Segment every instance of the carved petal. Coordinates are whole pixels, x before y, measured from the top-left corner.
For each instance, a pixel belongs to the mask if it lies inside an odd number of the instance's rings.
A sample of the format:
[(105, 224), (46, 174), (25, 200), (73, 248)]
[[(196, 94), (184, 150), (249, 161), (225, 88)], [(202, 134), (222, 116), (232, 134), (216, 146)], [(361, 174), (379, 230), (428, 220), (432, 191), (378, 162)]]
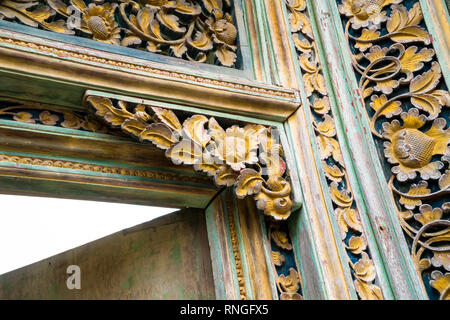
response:
[(44, 111), (40, 113), (39, 118), (39, 119), (43, 124), (52, 126), (56, 124), (59, 119), (60, 118), (56, 115), (52, 114), (48, 111)]
[(354, 269), (356, 274), (358, 278), (359, 279), (366, 282), (370, 282), (374, 280), (376, 276), (376, 272), (375, 267), (373, 262), (365, 252), (362, 252), (362, 257), (358, 262), (354, 264)]
[(183, 131), (187, 138), (191, 139), (198, 144), (204, 148), (209, 141), (210, 137), (207, 133), (206, 129), (204, 128), (204, 124), (209, 121), (205, 116), (201, 115), (194, 115), (184, 121), (183, 126)]
[(367, 247), (367, 242), (363, 236), (352, 236), (349, 240), (348, 249), (354, 254), (361, 254)]
[(20, 122), (31, 123), (35, 123), (35, 121), (32, 114), (27, 112), (17, 112), (13, 117), (13, 119)]
[(339, 190), (338, 188), (338, 184), (337, 183), (333, 181), (330, 185), (331, 196), (334, 203), (335, 202), (339, 207), (344, 208), (346, 208), (351, 206), (353, 202), (353, 198), (346, 189)]

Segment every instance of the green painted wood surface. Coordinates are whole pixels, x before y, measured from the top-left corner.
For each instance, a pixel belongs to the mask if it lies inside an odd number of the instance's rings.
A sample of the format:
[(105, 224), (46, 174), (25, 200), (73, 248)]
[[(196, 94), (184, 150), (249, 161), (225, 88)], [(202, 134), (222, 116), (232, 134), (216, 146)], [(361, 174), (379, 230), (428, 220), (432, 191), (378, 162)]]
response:
[[(215, 299), (210, 256), (206, 230), (204, 211), (196, 208), (176, 212), (155, 220), (130, 228), (38, 262), (0, 276), (0, 299)], [(69, 265), (78, 265), (81, 270), (81, 290), (67, 290), (66, 282), (68, 275), (65, 271)]]
[[(298, 261), (300, 272), (304, 281), (304, 293), (305, 299), (327, 299), (327, 295), (326, 288), (324, 283), (331, 280), (324, 279), (321, 271), (320, 262), (317, 256), (313, 235), (311, 230), (309, 214), (305, 207), (295, 213), (289, 224), (293, 241), (297, 244), (294, 248)], [(333, 229), (334, 240), (341, 260), (340, 262), (344, 267), (345, 276), (348, 283), (352, 281), (350, 269), (348, 265), (345, 250), (340, 239), (340, 231), (334, 213), (333, 205), (330, 194), (328, 191), (328, 184), (323, 170), (318, 170), (322, 190), (326, 190), (323, 195), (327, 208), (326, 212)], [(310, 143), (314, 153), (315, 166), (320, 169), (322, 164), (313, 124), (311, 113), (305, 110), (304, 114), (307, 120), (308, 126), (307, 130), (310, 138)], [(302, 72), (298, 61), (294, 61), (295, 70), (300, 88), (300, 96), (302, 103), (305, 108), (309, 108), (309, 100), (306, 93), (302, 76)], [(292, 150), (295, 150), (292, 138), (293, 134), (288, 123), (285, 123), (285, 129)], [(297, 54), (292, 37), (289, 40), (291, 53), (295, 57)], [(350, 293), (353, 299), (357, 298), (356, 291), (350, 285)], [(289, 25), (287, 8), (283, 6), (286, 24)], [(316, 23), (314, 19), (311, 19), (314, 33), (317, 37)], [(312, 18), (311, 11), (311, 3), (308, 3), (308, 13)], [(299, 168), (297, 164), (296, 169), (298, 173)], [(312, 277), (312, 272), (316, 273)]]

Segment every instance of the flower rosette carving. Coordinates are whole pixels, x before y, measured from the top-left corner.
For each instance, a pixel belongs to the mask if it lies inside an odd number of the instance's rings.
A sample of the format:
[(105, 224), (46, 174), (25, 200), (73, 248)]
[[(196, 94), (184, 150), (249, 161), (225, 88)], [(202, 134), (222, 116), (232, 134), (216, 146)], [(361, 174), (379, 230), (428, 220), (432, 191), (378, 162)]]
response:
[(433, 284), (433, 274), (445, 272), (444, 264), (430, 262), (448, 259), (450, 254), (448, 246), (448, 198), (450, 183), (448, 174), (450, 133), (448, 126), (448, 108), (450, 104), (450, 95), (442, 79), (442, 72), (439, 64), (436, 60), (434, 49), (430, 47), (431, 40), (423, 21), (423, 15), (419, 1), (377, 1), (379, 9), (372, 14), (360, 14), (359, 8), (363, 9), (373, 5), (373, 1), (342, 0), (339, 6), (343, 19), (345, 34), (349, 42), (353, 66), (359, 82), (360, 91), (365, 101), (372, 131), (383, 150), (385, 165), (390, 167), (389, 187), (398, 204), (398, 218), (410, 244), (413, 259), (426, 284), (436, 289), (434, 297), (439, 298), (438, 290)]
[(232, 15), (232, 2), (228, 0), (140, 0), (136, 1), (128, 0), (120, 0), (109, 2), (98, 0), (0, 0), (0, 19), (12, 20), (34, 27), (40, 27), (47, 30), (91, 38), (101, 42), (144, 50), (155, 53), (173, 56), (191, 61), (214, 64), (229, 67), (234, 67), (237, 59), (237, 37), (238, 33)]
[(243, 126), (233, 125), (225, 130), (213, 117), (209, 118), (203, 115), (192, 115), (181, 122), (176, 114), (171, 110), (140, 104), (135, 106), (122, 101), (114, 103), (111, 99), (94, 96), (90, 96), (85, 99), (93, 108), (98, 116), (102, 118), (113, 127), (119, 127), (126, 133), (142, 141), (148, 141), (165, 151), (165, 155), (176, 165), (191, 165), (196, 170), (204, 173), (213, 178), (216, 185), (220, 187), (235, 187), (236, 196), (241, 199), (251, 195), (256, 201), (257, 207), (267, 215), (278, 220), (284, 220), (289, 217), (293, 205), (291, 198), (291, 186), (286, 175), (286, 164), (283, 158), (283, 151), (281, 145), (277, 142), (276, 132), (273, 128), (255, 124), (247, 124)]
[[(318, 148), (322, 162), (323, 172), (328, 182), (329, 191), (333, 204), (334, 213), (341, 233), (341, 237), (348, 254), (348, 261), (352, 271), (355, 289), (361, 299), (384, 299), (380, 288), (375, 283), (376, 275), (374, 267), (363, 272), (364, 268), (370, 268), (361, 266), (373, 266), (373, 262), (370, 257), (368, 245), (352, 193), (351, 189), (347, 181), (347, 175), (340, 145), (338, 138), (322, 67), (314, 37), (311, 23), (307, 11), (307, 4), (305, 0), (285, 0), (289, 13), (289, 18), (293, 40), (298, 56), (299, 65), (302, 71), (303, 84), (310, 103), (310, 107)], [(382, 15), (371, 17), (362, 22), (362, 16), (354, 20), (355, 24), (363, 25), (383, 20)], [(355, 9), (350, 6), (347, 10)]]

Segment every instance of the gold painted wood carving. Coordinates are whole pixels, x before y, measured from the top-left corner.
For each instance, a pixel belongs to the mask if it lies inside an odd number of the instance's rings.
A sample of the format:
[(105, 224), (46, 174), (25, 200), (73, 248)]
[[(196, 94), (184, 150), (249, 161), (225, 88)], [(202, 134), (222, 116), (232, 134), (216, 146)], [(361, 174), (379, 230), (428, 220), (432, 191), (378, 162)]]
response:
[(22, 104), (7, 102), (2, 103), (9, 106), (0, 107), (0, 119), (4, 119), (33, 124), (40, 124), (50, 126), (57, 126), (70, 129), (83, 130), (93, 132), (117, 135), (123, 135), (121, 131), (111, 129), (92, 115), (68, 110), (64, 110), (50, 106), (44, 106), (28, 104)]
[(236, 44), (237, 30), (232, 17), (232, 0), (118, 0), (110, 2), (99, 0), (0, 0), (0, 19), (13, 21), (33, 27), (37, 27), (55, 32), (85, 37), (101, 42), (144, 50), (150, 52), (172, 56), (188, 60), (231, 67), (235, 67), (237, 46)]
[(351, 268), (355, 289), (362, 300), (379, 300), (384, 299), (381, 288), (375, 284), (376, 276), (375, 266), (370, 256), (370, 252), (361, 222), (359, 213), (353, 198), (346, 171), (334, 121), (322, 68), (318, 53), (310, 20), (307, 10), (307, 4), (305, 0), (285, 0), (289, 13), (289, 18), (293, 40), (298, 56), (303, 76), (303, 83), (310, 102), (310, 108), (318, 146), (322, 162), (322, 168), (329, 184), (329, 190), (334, 207), (335, 216), (341, 233), (341, 237), (348, 254), (348, 262)]
[(431, 47), (431, 38), (426, 29), (419, 1), (385, 0), (371, 1), (343, 0), (339, 6), (345, 28), (345, 34), (349, 42), (353, 66), (359, 81), (360, 92), (366, 104), (372, 132), (385, 156), (381, 159), (390, 170), (388, 175), (389, 187), (397, 203), (399, 220), (410, 245), (412, 257), (429, 293), (431, 298), (450, 299), (450, 230), (449, 213), (450, 173), (449, 169), (450, 155), (450, 132), (447, 121), (449, 117), (450, 95), (442, 79), (441, 68), (435, 57), (435, 52)]
[(302, 290), (302, 281), (296, 264), (293, 250), (288, 231), (288, 227), (286, 223), (279, 222), (275, 223), (268, 221), (266, 225), (268, 226), (268, 237), (271, 244), (271, 257), (274, 275), (276, 276), (276, 282), (280, 300), (304, 300), (301, 294)]
[(85, 100), (95, 111), (97, 115), (113, 127), (119, 127), (126, 133), (142, 141), (150, 142), (165, 151), (165, 155), (176, 165), (192, 165), (196, 171), (203, 172), (214, 179), (216, 186), (229, 187), (234, 186), (237, 197), (241, 199), (247, 196), (254, 196), (258, 209), (263, 210), (265, 214), (279, 220), (288, 219), (292, 209), (291, 186), (286, 175), (286, 164), (283, 158), (283, 151), (281, 146), (277, 141), (277, 133), (273, 128), (254, 124), (248, 124), (244, 126), (232, 125), (225, 130), (213, 117), (209, 118), (198, 114), (188, 117), (183, 121), (171, 110), (143, 104), (133, 105), (124, 101), (95, 96), (87, 96)]

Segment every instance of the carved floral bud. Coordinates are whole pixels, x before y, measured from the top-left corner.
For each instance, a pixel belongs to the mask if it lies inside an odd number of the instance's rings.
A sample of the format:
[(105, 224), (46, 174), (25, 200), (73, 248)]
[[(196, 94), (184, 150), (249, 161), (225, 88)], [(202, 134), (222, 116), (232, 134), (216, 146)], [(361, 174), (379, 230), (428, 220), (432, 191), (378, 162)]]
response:
[(390, 141), (384, 143), (384, 148), (385, 155), (390, 163), (399, 165), (392, 168), (392, 172), (397, 175), (398, 181), (405, 181), (416, 177), (416, 172), (420, 173), (422, 179), (427, 180), (431, 178), (437, 179), (442, 175), (439, 170), (443, 167), (443, 163), (439, 161), (432, 161), (432, 157), (437, 154), (444, 154), (447, 146), (450, 142), (450, 129), (445, 129), (446, 121), (442, 118), (435, 119), (430, 129), (425, 132), (418, 130), (426, 123), (426, 119), (423, 115), (419, 115), (418, 109), (412, 108), (406, 113), (400, 114), (404, 122), (402, 126), (399, 121), (395, 120), (390, 123), (386, 122), (383, 125), (383, 137)]
[(92, 3), (83, 11), (83, 19), (87, 27), (92, 34), (94, 40), (110, 43), (119, 44), (120, 35), (120, 31), (116, 22), (114, 18), (114, 12), (116, 5), (112, 5), (108, 3), (101, 5), (97, 5)]

